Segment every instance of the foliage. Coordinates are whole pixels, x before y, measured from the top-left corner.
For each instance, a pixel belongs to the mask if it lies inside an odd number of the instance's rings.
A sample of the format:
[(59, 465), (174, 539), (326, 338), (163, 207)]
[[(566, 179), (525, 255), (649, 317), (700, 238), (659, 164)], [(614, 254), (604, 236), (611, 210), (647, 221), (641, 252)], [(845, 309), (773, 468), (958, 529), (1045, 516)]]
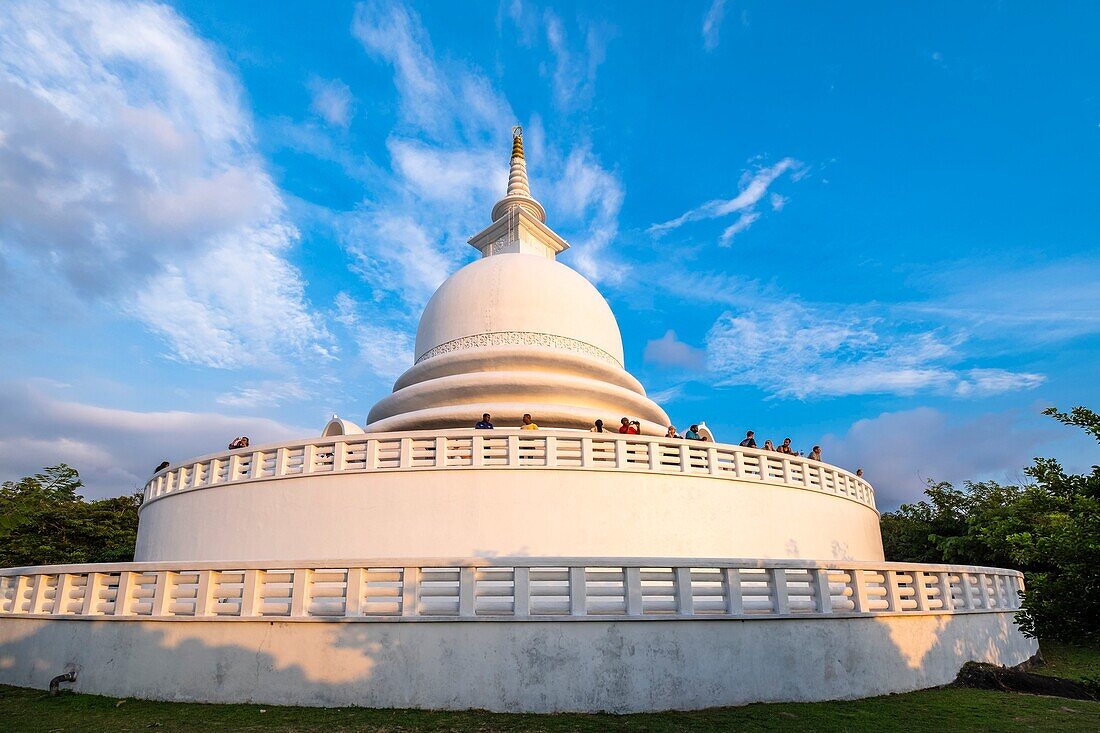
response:
[(7, 481), (0, 488), (0, 567), (33, 565), (132, 561), (133, 557), (141, 493), (87, 502), (77, 492), (83, 485), (76, 470), (63, 463), (15, 482)]
[[(1068, 475), (1054, 459), (1037, 459), (1025, 472), (1033, 482), (1023, 486), (1003, 486), (994, 482), (966, 483), (961, 490), (947, 483), (930, 484), (925, 500), (882, 515), (883, 544), (888, 559), (913, 562), (936, 562), (1017, 567), (1024, 572), (1027, 589), (1018, 621), (1025, 633), (1044, 638), (1066, 640), (1100, 638), (1100, 466), (1093, 466), (1090, 474)], [(1065, 424), (1080, 427), (1100, 441), (1100, 414), (1079, 406), (1067, 414), (1051, 408), (1044, 412)]]

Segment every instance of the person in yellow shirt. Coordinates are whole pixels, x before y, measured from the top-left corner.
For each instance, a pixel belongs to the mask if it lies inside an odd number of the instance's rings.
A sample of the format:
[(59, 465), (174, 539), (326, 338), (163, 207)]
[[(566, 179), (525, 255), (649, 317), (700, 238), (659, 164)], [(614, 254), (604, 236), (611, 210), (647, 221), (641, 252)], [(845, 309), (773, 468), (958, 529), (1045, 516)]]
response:
[(538, 425), (533, 422), (531, 414), (525, 413), (522, 417), (522, 422), (521, 429), (528, 430), (535, 430), (539, 429)]

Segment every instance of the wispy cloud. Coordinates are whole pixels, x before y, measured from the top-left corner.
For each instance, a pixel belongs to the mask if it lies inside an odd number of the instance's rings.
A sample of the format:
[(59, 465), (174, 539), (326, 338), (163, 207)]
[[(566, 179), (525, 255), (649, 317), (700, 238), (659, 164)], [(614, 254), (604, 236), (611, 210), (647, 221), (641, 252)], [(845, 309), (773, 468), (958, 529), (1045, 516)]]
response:
[(10, 277), (41, 283), (38, 293), (53, 292), (60, 280), (79, 297), (107, 299), (163, 337), (173, 359), (217, 368), (269, 364), (295, 354), (327, 352), (330, 336), (307, 302), (301, 277), (286, 257), (299, 239), (280, 194), (254, 149), (251, 117), (241, 105), (239, 82), (220, 65), (217, 55), (172, 8), (151, 4), (14, 2), (0, 7), (0, 110), (8, 110), (0, 152), (0, 238), (19, 255), (5, 258)]
[(709, 52), (715, 50), (719, 43), (719, 30), (724, 17), (726, 0), (713, 0), (713, 1), (705, 16), (702, 27), (702, 34), (704, 42), (704, 48)]
[(955, 390), (956, 394), (963, 397), (978, 397), (1033, 389), (1044, 383), (1047, 379), (1044, 375), (1032, 373), (1018, 373), (1000, 369), (976, 368), (965, 371), (964, 375), (956, 385)]
[(138, 411), (108, 408), (49, 396), (33, 381), (0, 383), (0, 480), (16, 479), (62, 461), (79, 468), (89, 497), (113, 496), (139, 490), (161, 460), (178, 460), (223, 449), (236, 435), (248, 435), (255, 443), (279, 441), (319, 433), (321, 425), (308, 428), (283, 424), (269, 419), (204, 412), (170, 411)]
[(927, 290), (928, 296), (926, 300), (911, 300), (896, 306), (899, 311), (914, 317), (932, 318), (967, 329), (989, 340), (1006, 339), (1016, 351), (1021, 344), (1037, 346), (1100, 333), (1100, 262), (1094, 256), (1055, 260), (1043, 263), (1015, 263), (1002, 256), (995, 261), (970, 261), (938, 264), (933, 271), (920, 273), (913, 286)]
[(346, 293), (339, 293), (336, 300), (336, 320), (350, 331), (357, 346), (359, 356), (373, 373), (389, 379), (395, 379), (413, 363), (413, 341), (407, 328), (389, 326), (375, 320), (368, 320), (362, 316), (363, 305)]
[[(473, 253), (464, 241), (487, 224), (492, 203), (503, 195), (506, 181), (511, 122), (516, 119), (508, 101), (479, 70), (457, 62), (437, 60), (426, 32), (415, 12), (397, 3), (373, 2), (358, 6), (352, 32), (370, 54), (392, 65), (402, 121), (387, 141), (394, 177), (340, 224), (345, 244), (355, 260), (355, 268), (372, 287), (376, 299), (381, 292), (394, 296), (409, 315), (416, 313), (436, 286)], [(552, 212), (549, 223), (575, 246), (568, 255), (577, 268), (593, 279), (614, 280), (623, 276), (624, 268), (604, 252), (618, 234), (618, 217), (624, 195), (618, 177), (604, 167), (583, 138), (568, 147), (549, 142), (538, 117), (533, 117), (524, 134), (534, 195)], [(512, 5), (509, 14), (528, 12), (522, 5)]]
[(800, 399), (867, 394), (889, 394), (908, 395), (926, 391), (976, 397), (1039, 386), (1044, 380), (1043, 375), (986, 369), (958, 369), (955, 365), (965, 358), (960, 348), (966, 339), (965, 333), (942, 330), (924, 330), (912, 324), (889, 323), (849, 307), (813, 307), (791, 300), (782, 303), (721, 314), (707, 335), (708, 365), (717, 386), (754, 385), (773, 395)]
[(584, 39), (583, 49), (575, 49), (570, 46), (565, 26), (559, 17), (551, 10), (546, 10), (544, 15), (547, 43), (554, 60), (552, 77), (555, 100), (561, 108), (573, 109), (590, 101), (594, 94), (598, 68), (606, 60), (606, 45), (615, 35), (615, 30), (605, 24), (582, 23), (580, 30)]
[(960, 419), (954, 415), (927, 407), (915, 409), (881, 414), (876, 417), (857, 421), (842, 435), (826, 435), (820, 441), (826, 461), (851, 468), (863, 467), (867, 478), (876, 489), (876, 502), (881, 511), (892, 510), (902, 503), (920, 500), (929, 480), (957, 482), (987, 478), (1004, 481), (1020, 480), (1023, 467), (1029, 464), (1038, 446), (1057, 438), (1053, 428), (1032, 426), (1017, 412), (986, 413), (970, 419)]
[(662, 338), (648, 341), (642, 355), (645, 362), (667, 367), (672, 367), (692, 371), (700, 371), (706, 367), (706, 349), (696, 348), (679, 340), (673, 330), (668, 330)]
[[(719, 240), (720, 245), (728, 246), (736, 235), (745, 231), (761, 216), (756, 207), (775, 181), (785, 174), (790, 173), (792, 180), (797, 180), (798, 174), (804, 171), (805, 167), (800, 161), (787, 157), (772, 165), (745, 172), (741, 179), (739, 194), (731, 199), (718, 199), (709, 201), (673, 219), (660, 223), (652, 224), (647, 231), (657, 237), (691, 222), (720, 218), (739, 212), (739, 217), (733, 224), (725, 228)], [(785, 198), (777, 205), (779, 198), (771, 200), (773, 209), (778, 210), (787, 202)]]
[(353, 107), (354, 101), (350, 88), (340, 80), (326, 80), (314, 76), (307, 85), (311, 94), (310, 110), (319, 116), (330, 124), (346, 128), (350, 123), (353, 116)]

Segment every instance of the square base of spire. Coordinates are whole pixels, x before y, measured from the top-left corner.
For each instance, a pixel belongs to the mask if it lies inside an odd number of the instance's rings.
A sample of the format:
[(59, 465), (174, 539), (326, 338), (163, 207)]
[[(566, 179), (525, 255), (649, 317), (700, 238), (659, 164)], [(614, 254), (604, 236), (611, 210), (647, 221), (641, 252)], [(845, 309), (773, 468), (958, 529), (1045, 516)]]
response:
[(483, 257), (506, 253), (526, 253), (555, 259), (557, 254), (569, 248), (569, 244), (546, 225), (521, 206), (515, 205), (503, 216), (468, 240), (469, 244), (482, 252)]

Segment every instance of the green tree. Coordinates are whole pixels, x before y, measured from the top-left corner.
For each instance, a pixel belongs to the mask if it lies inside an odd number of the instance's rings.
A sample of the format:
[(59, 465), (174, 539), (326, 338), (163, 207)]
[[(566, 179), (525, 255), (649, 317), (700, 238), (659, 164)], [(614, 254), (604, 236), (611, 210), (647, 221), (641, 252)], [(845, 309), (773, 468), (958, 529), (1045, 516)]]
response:
[(7, 481), (0, 488), (0, 567), (32, 565), (132, 561), (136, 538), (138, 509), (142, 498), (140, 493), (88, 502), (78, 492), (82, 485), (78, 472), (70, 466), (60, 464), (46, 468), (42, 472), (15, 482)]
[[(1024, 472), (1033, 481), (1023, 486), (1003, 486), (994, 482), (966, 483), (961, 490), (947, 483), (930, 484), (926, 500), (883, 514), (881, 523), (886, 556), (893, 561), (936, 562), (1017, 567), (1025, 573), (1026, 592), (1018, 619), (1025, 633), (1050, 639), (1079, 640), (1100, 638), (1100, 466), (1093, 466), (1090, 474), (1068, 475), (1055, 459), (1038, 459)], [(1051, 408), (1043, 412), (1068, 425), (1080, 427), (1100, 442), (1100, 414), (1078, 406), (1066, 414)]]

